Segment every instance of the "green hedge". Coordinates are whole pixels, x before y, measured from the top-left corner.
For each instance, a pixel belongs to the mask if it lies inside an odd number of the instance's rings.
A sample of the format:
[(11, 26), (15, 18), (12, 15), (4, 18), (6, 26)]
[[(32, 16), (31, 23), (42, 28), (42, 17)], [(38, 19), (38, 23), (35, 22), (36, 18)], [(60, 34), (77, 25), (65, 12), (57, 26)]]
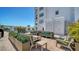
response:
[(44, 32), (40, 31), (32, 31), (34, 32), (30, 32), (34, 35), (39, 35), (45, 37), (49, 38), (47, 37), (51, 38), (54, 38), (54, 33), (53, 32), (49, 32), (43, 31)]
[(26, 43), (27, 42), (31, 39), (29, 38), (31, 37), (23, 35), (19, 34), (18, 33), (17, 40), (18, 40), (22, 42), (22, 43)]
[(24, 43), (28, 42), (30, 39), (30, 37), (25, 35), (23, 35), (19, 33), (14, 32), (10, 32), (9, 35), (10, 36), (12, 36), (21, 42)]
[(17, 35), (18, 33), (11, 31), (10, 33), (9, 31), (9, 36), (13, 36), (13, 37), (17, 38)]
[(37, 35), (37, 31), (31, 31), (32, 35)]
[(57, 42), (63, 45), (68, 46), (69, 42), (68, 40), (57, 40)]
[(42, 31), (41, 36), (52, 38), (54, 38), (54, 33), (52, 32), (43, 32)]

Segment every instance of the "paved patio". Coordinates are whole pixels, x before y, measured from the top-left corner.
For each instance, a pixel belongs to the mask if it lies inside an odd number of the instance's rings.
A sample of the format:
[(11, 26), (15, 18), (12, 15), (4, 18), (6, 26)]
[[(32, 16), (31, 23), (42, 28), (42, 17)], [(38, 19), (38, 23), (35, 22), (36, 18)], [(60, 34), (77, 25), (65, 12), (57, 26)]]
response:
[[(0, 39), (0, 51), (16, 51), (16, 50), (11, 43), (8, 38), (8, 32), (5, 32), (4, 35), (4, 37)], [(59, 44), (58, 43), (56, 47), (56, 40), (52, 39), (44, 38), (42, 36), (42, 40), (47, 40), (47, 50), (44, 45), (43, 47), (45, 52), (46, 51), (65, 51), (62, 49), (58, 47), (62, 46)], [(40, 47), (36, 48), (33, 48), (32, 51), (40, 51)]]
[(11, 43), (8, 38), (8, 32), (4, 32), (4, 37), (2, 38), (0, 38), (0, 51), (16, 51), (16, 50)]
[[(42, 37), (42, 40), (47, 40), (47, 50), (44, 45), (43, 47), (45, 52), (46, 51), (66, 51), (60, 48), (61, 45), (57, 43), (57, 41), (53, 39), (50, 39)], [(40, 51), (40, 47), (36, 48), (33, 48), (32, 51)]]

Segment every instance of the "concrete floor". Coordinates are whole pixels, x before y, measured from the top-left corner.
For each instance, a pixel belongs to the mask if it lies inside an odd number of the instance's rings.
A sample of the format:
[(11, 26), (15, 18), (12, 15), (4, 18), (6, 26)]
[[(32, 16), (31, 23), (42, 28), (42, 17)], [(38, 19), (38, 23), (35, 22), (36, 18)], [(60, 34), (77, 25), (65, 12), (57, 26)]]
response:
[(0, 38), (0, 51), (16, 51), (16, 50), (11, 43), (8, 38), (8, 32), (4, 32), (4, 37), (2, 38)]
[[(59, 47), (61, 46), (61, 45), (57, 43), (57, 41), (53, 39), (43, 38), (43, 36), (41, 40), (46, 40), (47, 42), (47, 48), (44, 47), (46, 46), (42, 46), (44, 52), (45, 51), (65, 51)], [(32, 48), (32, 51), (40, 51), (40, 47), (36, 48)]]

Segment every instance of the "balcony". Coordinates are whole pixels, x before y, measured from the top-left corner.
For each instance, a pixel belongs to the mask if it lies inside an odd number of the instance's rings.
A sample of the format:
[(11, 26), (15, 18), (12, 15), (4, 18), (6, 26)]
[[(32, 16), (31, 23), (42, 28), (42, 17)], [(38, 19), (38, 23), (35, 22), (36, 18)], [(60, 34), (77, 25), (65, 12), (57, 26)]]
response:
[(41, 7), (39, 9), (40, 11), (44, 9), (45, 8)]
[(43, 17), (44, 15), (44, 13), (40, 13), (39, 16), (39, 17)]

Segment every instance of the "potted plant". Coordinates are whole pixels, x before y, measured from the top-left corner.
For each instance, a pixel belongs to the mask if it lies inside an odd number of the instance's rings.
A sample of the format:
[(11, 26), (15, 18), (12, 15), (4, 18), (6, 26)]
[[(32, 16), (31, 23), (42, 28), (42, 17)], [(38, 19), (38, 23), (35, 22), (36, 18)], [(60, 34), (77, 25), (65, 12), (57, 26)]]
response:
[(68, 28), (68, 32), (71, 37), (75, 40), (75, 50), (78, 51), (79, 51), (79, 21), (78, 21), (74, 23), (69, 25)]

